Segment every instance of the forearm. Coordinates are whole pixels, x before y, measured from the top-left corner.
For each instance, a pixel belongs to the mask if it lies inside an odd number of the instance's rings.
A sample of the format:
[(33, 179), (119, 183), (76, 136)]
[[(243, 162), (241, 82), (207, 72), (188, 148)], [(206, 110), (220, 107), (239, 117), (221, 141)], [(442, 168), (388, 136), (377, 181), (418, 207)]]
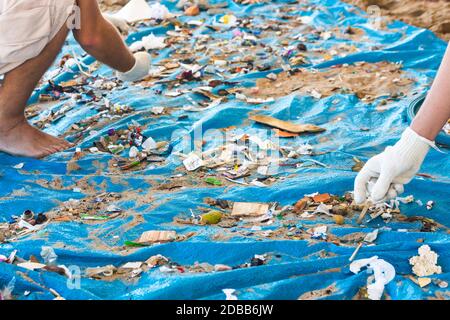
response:
[(119, 32), (111, 23), (104, 19), (99, 24), (97, 31), (99, 36), (97, 44), (90, 53), (102, 62), (108, 65), (114, 69), (123, 72), (130, 70), (133, 66), (135, 62), (133, 55), (123, 41)]
[(81, 30), (74, 30), (74, 35), (77, 40), (86, 51), (100, 61), (106, 64), (116, 70), (123, 72), (130, 70), (135, 63), (135, 59), (122, 39), (121, 35), (115, 27), (102, 16), (96, 0), (78, 0), (77, 2), (80, 7), (81, 15)]
[(448, 46), (437, 75), (429, 92), (424, 103), (413, 122), (411, 128), (420, 135), (432, 141), (434, 141), (436, 137), (450, 117), (450, 46)]

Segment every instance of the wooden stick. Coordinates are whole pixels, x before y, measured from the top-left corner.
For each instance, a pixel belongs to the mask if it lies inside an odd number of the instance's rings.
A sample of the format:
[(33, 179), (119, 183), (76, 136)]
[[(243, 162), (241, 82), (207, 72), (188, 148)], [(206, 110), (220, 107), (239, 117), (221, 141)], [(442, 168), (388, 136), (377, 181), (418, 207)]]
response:
[(362, 210), (357, 220), (357, 224), (361, 224), (361, 223), (363, 219), (367, 213), (370, 206), (371, 206), (371, 202), (369, 201), (367, 201)]

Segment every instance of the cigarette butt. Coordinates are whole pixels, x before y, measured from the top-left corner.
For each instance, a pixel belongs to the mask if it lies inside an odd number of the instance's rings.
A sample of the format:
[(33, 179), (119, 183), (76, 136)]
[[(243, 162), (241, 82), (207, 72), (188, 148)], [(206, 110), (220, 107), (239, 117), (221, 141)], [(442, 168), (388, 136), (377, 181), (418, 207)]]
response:
[(362, 242), (360, 243), (359, 243), (357, 247), (355, 249), (353, 253), (349, 259), (350, 262), (352, 262), (356, 256), (363, 244), (363, 242)]

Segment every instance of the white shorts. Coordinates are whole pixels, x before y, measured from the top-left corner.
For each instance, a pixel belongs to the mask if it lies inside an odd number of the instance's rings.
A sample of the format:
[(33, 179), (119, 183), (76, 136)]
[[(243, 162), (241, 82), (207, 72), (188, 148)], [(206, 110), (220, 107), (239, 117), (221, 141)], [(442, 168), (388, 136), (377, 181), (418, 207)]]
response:
[(71, 14), (74, 0), (0, 0), (0, 75), (4, 74), (14, 69), (28, 60), (33, 58), (39, 55), (45, 47), (56, 35), (61, 29)]

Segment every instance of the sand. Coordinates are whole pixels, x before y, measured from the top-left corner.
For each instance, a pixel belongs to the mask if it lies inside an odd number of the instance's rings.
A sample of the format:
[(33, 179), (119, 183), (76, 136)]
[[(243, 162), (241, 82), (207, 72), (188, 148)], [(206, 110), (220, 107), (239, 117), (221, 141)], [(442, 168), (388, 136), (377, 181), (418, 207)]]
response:
[(390, 0), (342, 0), (345, 2), (356, 5), (365, 10), (372, 5), (378, 6), (381, 10), (381, 15), (393, 20), (399, 20), (412, 25), (428, 29), (436, 33), (441, 38), (445, 40), (450, 40), (450, 0), (404, 0), (400, 1)]
[(273, 98), (285, 96), (294, 93), (299, 93), (315, 95), (322, 98), (330, 96), (337, 93), (351, 93), (355, 94), (364, 101), (371, 102), (380, 97), (391, 98), (395, 98), (407, 95), (411, 90), (414, 79), (409, 78), (405, 72), (401, 70), (401, 65), (387, 62), (372, 63), (362, 62), (358, 62), (352, 65), (339, 65), (325, 70), (317, 71), (306, 69), (300, 69), (300, 72), (291, 75), (285, 72), (280, 73), (275, 81), (266, 78), (258, 79), (255, 87), (241, 90), (246, 96), (258, 98)]

